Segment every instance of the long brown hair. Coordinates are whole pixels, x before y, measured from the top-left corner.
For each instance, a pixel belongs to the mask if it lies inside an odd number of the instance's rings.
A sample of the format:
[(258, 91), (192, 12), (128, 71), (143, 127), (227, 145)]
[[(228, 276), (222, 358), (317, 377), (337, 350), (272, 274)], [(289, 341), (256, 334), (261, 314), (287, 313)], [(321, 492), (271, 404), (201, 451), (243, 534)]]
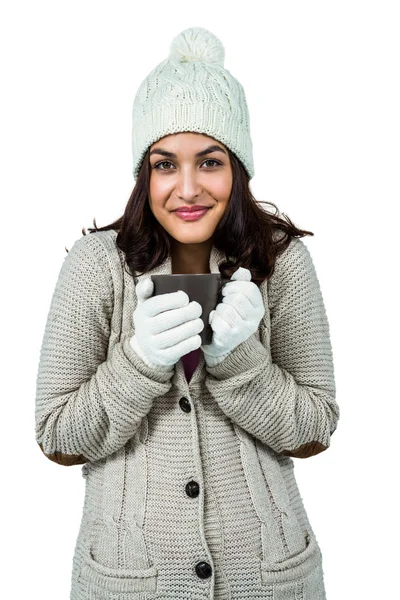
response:
[[(221, 276), (228, 278), (241, 266), (250, 270), (252, 274), (252, 279), (258, 286), (272, 275), (277, 255), (284, 251), (293, 237), (303, 237), (314, 233), (297, 228), (285, 214), (287, 221), (280, 217), (278, 208), (273, 202), (256, 201), (250, 189), (249, 177), (241, 161), (228, 149), (233, 175), (232, 189), (229, 204), (213, 235), (213, 245), (225, 253), (226, 260), (219, 265)], [(102, 227), (97, 227), (95, 217), (93, 220), (94, 228), (88, 228), (89, 233), (113, 229), (117, 231), (116, 244), (125, 254), (125, 261), (131, 275), (142, 274), (162, 263), (170, 253), (171, 248), (169, 234), (160, 224), (154, 216), (148, 203), (150, 174), (149, 149), (142, 162), (135, 185), (122, 216), (110, 224)], [(275, 215), (258, 206), (259, 203), (269, 204), (275, 208)], [(283, 234), (274, 239), (273, 232), (279, 229)], [(87, 234), (84, 227), (82, 233)]]

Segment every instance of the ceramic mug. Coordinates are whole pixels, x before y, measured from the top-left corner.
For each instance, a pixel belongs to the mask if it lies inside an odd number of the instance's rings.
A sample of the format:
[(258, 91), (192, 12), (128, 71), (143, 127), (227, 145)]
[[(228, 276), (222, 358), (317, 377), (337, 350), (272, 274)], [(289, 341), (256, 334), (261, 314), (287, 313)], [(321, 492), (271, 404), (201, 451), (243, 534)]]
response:
[(222, 301), (222, 287), (231, 279), (222, 277), (220, 273), (209, 273), (207, 274), (176, 274), (152, 275), (151, 278), (154, 283), (154, 289), (153, 296), (156, 295), (175, 292), (181, 290), (187, 293), (190, 301), (196, 300), (202, 307), (202, 312), (201, 317), (204, 323), (204, 327), (200, 334), (203, 346), (211, 343), (212, 339), (212, 329), (208, 322), (211, 311), (215, 309), (218, 303)]

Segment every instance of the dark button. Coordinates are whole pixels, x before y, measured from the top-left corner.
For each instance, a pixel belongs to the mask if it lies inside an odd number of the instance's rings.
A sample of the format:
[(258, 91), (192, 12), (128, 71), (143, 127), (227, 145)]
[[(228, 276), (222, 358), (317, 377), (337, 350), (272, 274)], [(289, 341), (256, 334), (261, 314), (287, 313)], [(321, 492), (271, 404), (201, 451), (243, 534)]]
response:
[(185, 489), (186, 492), (189, 497), (197, 497), (199, 493), (199, 486), (197, 482), (193, 480), (191, 480), (186, 484)]
[(191, 411), (191, 406), (189, 401), (186, 397), (183, 397), (179, 399), (179, 404), (182, 410), (187, 413)]
[(199, 562), (198, 564), (197, 562), (195, 569), (198, 576), (203, 579), (207, 578), (211, 576), (212, 572), (211, 566), (206, 562)]

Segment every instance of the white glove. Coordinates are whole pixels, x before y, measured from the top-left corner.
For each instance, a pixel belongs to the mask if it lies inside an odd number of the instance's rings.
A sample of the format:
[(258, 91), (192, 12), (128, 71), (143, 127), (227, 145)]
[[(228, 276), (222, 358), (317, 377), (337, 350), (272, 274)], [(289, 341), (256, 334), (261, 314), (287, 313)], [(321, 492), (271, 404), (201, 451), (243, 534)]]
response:
[(244, 341), (257, 330), (265, 311), (262, 295), (257, 285), (251, 281), (251, 271), (240, 266), (237, 271), (231, 276), (231, 280), (223, 286), (222, 292), (223, 299), (209, 315), (209, 323), (213, 330), (212, 344), (201, 346), (208, 366), (214, 366), (224, 360), (234, 348)]
[(196, 301), (189, 302), (189, 296), (182, 290), (176, 292), (152, 296), (154, 288), (154, 283), (149, 277), (137, 283), (136, 290), (138, 303), (133, 315), (135, 333), (130, 340), (131, 347), (147, 366), (166, 372), (170, 371), (174, 364), (183, 356), (200, 347), (201, 343), (200, 333), (204, 327), (203, 319), (199, 318), (202, 312), (202, 306)]

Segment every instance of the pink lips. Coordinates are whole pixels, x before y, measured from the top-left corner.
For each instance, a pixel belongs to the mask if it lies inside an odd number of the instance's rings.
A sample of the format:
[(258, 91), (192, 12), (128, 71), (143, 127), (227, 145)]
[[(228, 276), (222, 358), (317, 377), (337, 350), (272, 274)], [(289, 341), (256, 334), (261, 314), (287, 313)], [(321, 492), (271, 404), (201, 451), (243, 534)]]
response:
[(206, 214), (206, 212), (210, 209), (205, 209), (191, 212), (187, 211), (175, 211), (176, 215), (183, 220), (188, 221), (195, 221), (199, 219)]

